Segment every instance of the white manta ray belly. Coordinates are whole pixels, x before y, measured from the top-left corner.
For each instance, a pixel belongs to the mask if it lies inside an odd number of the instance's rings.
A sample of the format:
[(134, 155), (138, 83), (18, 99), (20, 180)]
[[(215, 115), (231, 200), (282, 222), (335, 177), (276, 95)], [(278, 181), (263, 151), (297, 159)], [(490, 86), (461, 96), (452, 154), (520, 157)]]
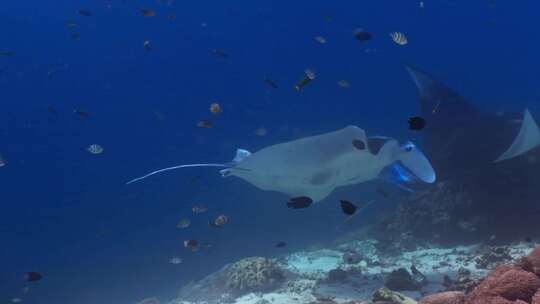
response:
[[(337, 131), (300, 139), (267, 147), (254, 153), (232, 168), (223, 170), (246, 181), (263, 190), (277, 191), (292, 196), (307, 196), (316, 201), (322, 200), (337, 187), (364, 182), (370, 180), (375, 179), (382, 168), (376, 156), (372, 155), (367, 148), (367, 139), (364, 131), (353, 125)], [(360, 150), (353, 145), (353, 141), (361, 141), (366, 148)]]

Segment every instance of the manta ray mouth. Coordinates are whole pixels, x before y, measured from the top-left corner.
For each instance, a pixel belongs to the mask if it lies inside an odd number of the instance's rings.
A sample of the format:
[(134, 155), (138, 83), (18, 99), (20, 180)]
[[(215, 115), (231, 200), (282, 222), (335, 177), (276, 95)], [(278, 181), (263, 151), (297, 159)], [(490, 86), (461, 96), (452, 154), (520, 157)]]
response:
[(407, 142), (399, 146), (394, 145), (395, 153), (395, 161), (384, 168), (379, 175), (379, 177), (404, 189), (410, 191), (423, 185), (434, 183), (436, 179), (436, 175), (429, 161), (422, 152), (411, 142)]
[(398, 161), (384, 168), (380, 174), (380, 177), (384, 180), (396, 185), (405, 190), (411, 192), (418, 189), (423, 185), (430, 182), (424, 180), (409, 169), (399, 161)]
[(434, 183), (436, 180), (436, 174), (434, 170), (429, 161), (422, 151), (415, 145), (409, 141), (401, 145), (402, 152), (398, 159), (404, 170), (403, 174), (412, 178), (411, 176), (425, 183)]

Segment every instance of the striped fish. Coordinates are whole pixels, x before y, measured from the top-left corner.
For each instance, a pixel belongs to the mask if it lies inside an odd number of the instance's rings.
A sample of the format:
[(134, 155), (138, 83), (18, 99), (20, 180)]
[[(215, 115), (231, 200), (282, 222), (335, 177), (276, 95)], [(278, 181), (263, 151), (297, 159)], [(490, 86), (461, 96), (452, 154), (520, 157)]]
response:
[(391, 31), (390, 36), (395, 43), (402, 46), (408, 44), (408, 40), (406, 36), (403, 33), (399, 32), (392, 32)]

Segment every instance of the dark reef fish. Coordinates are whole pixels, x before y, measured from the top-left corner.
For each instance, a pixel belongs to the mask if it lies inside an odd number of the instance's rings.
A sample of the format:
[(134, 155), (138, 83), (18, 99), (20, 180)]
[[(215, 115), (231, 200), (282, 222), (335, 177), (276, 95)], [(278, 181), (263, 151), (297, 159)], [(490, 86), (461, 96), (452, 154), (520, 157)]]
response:
[(356, 29), (353, 33), (353, 35), (358, 41), (363, 42), (371, 40), (373, 37), (373, 35), (369, 32), (368, 32), (363, 29)]
[(266, 77), (264, 80), (265, 83), (270, 87), (274, 89), (277, 89), (278, 87), (277, 83), (270, 79), (271, 78)]
[(80, 9), (76, 11), (78, 12), (77, 13), (82, 16), (89, 17), (93, 15), (93, 14), (90, 10), (84, 9)]
[(41, 273), (37, 272), (27, 272), (25, 275), (25, 280), (28, 282), (33, 282), (40, 281), (42, 278), (43, 277)]
[(357, 211), (358, 207), (349, 201), (345, 200), (340, 200), (340, 202), (341, 208), (344, 214), (349, 215), (349, 216), (354, 214)]
[(154, 10), (150, 9), (141, 9), (139, 12), (140, 16), (147, 17), (152, 17), (156, 16), (156, 12)]
[(308, 208), (313, 202), (314, 201), (310, 198), (305, 196), (301, 196), (299, 197), (294, 197), (290, 198), (289, 202), (287, 202), (287, 207), (293, 209), (299, 209)]
[(212, 49), (212, 53), (213, 53), (218, 56), (222, 58), (228, 58), (230, 57), (229, 52), (228, 54), (225, 50), (216, 48), (214, 49)]
[(287, 246), (287, 243), (284, 241), (278, 241), (275, 245), (276, 248), (283, 248)]
[(82, 117), (86, 117), (85, 118), (90, 116), (90, 113), (87, 111), (78, 109), (74, 109), (73, 112), (74, 113)]
[(409, 124), (409, 129), (412, 130), (422, 130), (426, 125), (426, 121), (422, 117), (417, 116), (409, 118), (408, 122)]
[(12, 51), (2, 50), (0, 50), (0, 56), (6, 57), (10, 57), (15, 55), (16, 54)]

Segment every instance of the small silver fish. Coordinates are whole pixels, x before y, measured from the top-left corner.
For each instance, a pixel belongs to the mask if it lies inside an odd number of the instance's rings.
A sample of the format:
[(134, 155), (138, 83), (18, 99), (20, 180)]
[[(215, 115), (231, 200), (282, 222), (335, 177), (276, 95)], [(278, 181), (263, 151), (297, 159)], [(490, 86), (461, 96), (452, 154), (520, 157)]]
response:
[(184, 247), (189, 249), (194, 252), (198, 251), (199, 249), (199, 245), (198, 241), (191, 239), (189, 240), (185, 240), (184, 243)]
[(176, 227), (181, 229), (186, 228), (187, 228), (191, 225), (191, 221), (189, 219), (185, 218), (183, 219), (182, 219), (177, 223)]
[(150, 41), (149, 40), (145, 40), (143, 43), (143, 46), (146, 51), (150, 51), (151, 49)]
[(103, 153), (104, 149), (103, 147), (97, 144), (93, 144), (89, 146), (87, 150), (92, 154), (99, 154)]
[(326, 38), (322, 36), (316, 36), (315, 38), (314, 36), (314, 40), (319, 43), (322, 44), (326, 44), (327, 42)]
[(208, 207), (207, 207), (203, 205), (196, 205), (192, 207), (192, 209), (193, 213), (198, 214), (203, 213), (208, 211)]
[(263, 136), (267, 135), (268, 132), (266, 128), (262, 127), (260, 127), (255, 130), (255, 134), (258, 136)]
[(212, 222), (210, 222), (210, 226), (215, 227), (222, 227), (227, 224), (229, 220), (227, 216), (225, 215), (220, 215)]
[(341, 80), (339, 81), (338, 82), (338, 86), (342, 87), (343, 88), (348, 88), (350, 87), (350, 83), (346, 80)]

